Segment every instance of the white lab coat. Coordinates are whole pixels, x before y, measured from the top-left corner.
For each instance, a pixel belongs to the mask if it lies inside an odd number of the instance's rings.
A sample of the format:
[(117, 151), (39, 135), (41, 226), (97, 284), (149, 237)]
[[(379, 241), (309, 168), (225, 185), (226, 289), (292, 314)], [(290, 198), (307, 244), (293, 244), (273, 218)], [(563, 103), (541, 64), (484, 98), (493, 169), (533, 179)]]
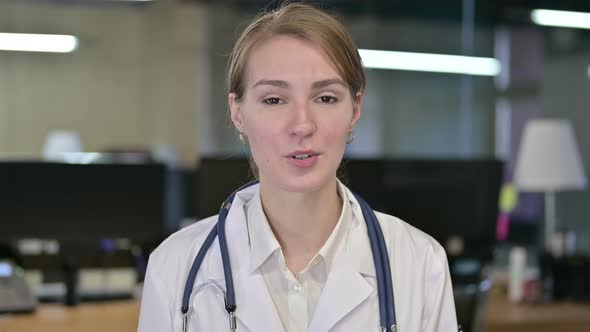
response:
[[(445, 253), (442, 247), (431, 237), (397, 218), (377, 212), (387, 245), (392, 273), (398, 332), (457, 332), (456, 316), (451, 282)], [(379, 331), (379, 314), (375, 271), (365, 223), (358, 203), (350, 191), (346, 190), (353, 212), (353, 220), (346, 244), (346, 250), (334, 262), (307, 331), (312, 332), (340, 332)], [(138, 332), (180, 332), (182, 327), (181, 303), (188, 272), (199, 249), (217, 220), (216, 216), (196, 223), (170, 236), (150, 256), (144, 286)], [(236, 297), (237, 332), (280, 332), (284, 329), (262, 275), (257, 272), (249, 272), (250, 251), (244, 204), (260, 191), (258, 185), (246, 189), (237, 194), (231, 207), (226, 222), (226, 232)], [(204, 260), (196, 279), (190, 301), (188, 332), (214, 332), (229, 331), (229, 319), (224, 307), (225, 282), (218, 243), (216, 239)]]

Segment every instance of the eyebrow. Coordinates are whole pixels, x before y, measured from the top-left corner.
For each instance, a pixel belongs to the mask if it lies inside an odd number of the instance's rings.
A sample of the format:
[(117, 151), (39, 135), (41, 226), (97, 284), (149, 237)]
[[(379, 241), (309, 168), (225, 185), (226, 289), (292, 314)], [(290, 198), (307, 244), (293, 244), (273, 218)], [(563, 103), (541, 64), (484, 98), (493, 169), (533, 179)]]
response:
[(341, 86), (347, 87), (346, 83), (340, 79), (338, 78), (334, 78), (332, 79), (328, 79), (314, 82), (313, 84), (312, 82), (312, 88), (315, 89), (320, 89), (328, 86), (334, 84), (343, 85)]
[(266, 80), (262, 79), (264, 80), (260, 80), (254, 84), (252, 88), (254, 88), (261, 85), (269, 85), (281, 88), (287, 88), (290, 86), (288, 82), (280, 80)]
[[(312, 83), (312, 89), (319, 89), (335, 84), (341, 85), (347, 88), (347, 84), (342, 80), (338, 78), (331, 79), (327, 79), (318, 81)], [(268, 85), (277, 87), (282, 88), (288, 88), (291, 86), (288, 82), (281, 80), (267, 80), (263, 79), (258, 81), (254, 84), (252, 88), (263, 85)]]

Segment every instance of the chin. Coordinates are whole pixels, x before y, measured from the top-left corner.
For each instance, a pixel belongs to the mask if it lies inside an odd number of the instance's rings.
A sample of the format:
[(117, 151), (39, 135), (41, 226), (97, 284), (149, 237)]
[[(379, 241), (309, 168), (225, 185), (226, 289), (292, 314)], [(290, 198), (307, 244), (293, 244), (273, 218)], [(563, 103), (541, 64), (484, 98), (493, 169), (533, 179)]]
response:
[(320, 174), (315, 172), (302, 175), (294, 176), (289, 176), (291, 177), (281, 179), (280, 183), (280, 187), (284, 190), (290, 192), (306, 193), (318, 191), (322, 189), (326, 186), (331, 185), (336, 179), (335, 173), (331, 175), (325, 174)]
[(273, 188), (280, 191), (296, 193), (310, 193), (319, 191), (336, 183), (337, 179), (336, 173), (338, 168), (329, 167), (325, 160), (306, 170), (298, 170), (289, 165), (281, 163), (272, 165), (259, 165), (260, 181)]

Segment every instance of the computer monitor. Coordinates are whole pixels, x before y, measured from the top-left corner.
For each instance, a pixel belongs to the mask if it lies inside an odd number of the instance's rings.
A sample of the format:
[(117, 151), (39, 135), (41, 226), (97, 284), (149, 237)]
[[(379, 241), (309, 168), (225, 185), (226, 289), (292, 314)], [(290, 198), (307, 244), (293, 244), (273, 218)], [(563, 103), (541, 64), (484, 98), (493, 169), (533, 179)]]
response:
[(462, 254), (479, 258), (490, 258), (496, 239), (496, 225), (498, 209), (498, 201), (502, 172), (502, 162), (492, 159), (451, 159), (447, 160), (433, 159), (350, 159), (343, 162), (344, 180), (348, 182), (349, 188), (359, 194), (376, 210), (393, 215), (433, 236), (441, 245), (447, 245), (450, 239), (458, 240), (464, 245)]
[(462, 244), (463, 249), (460, 254), (486, 259), (491, 258), (493, 248), (496, 242), (496, 225), (498, 213), (498, 201), (502, 172), (502, 162), (493, 159), (484, 160), (389, 160), (385, 162), (384, 178), (385, 212), (398, 217), (431, 235), (446, 248), (451, 240)]
[(222, 204), (232, 192), (250, 181), (254, 180), (254, 176), (251, 171), (248, 159), (235, 157), (230, 158), (226, 157), (205, 157), (200, 159), (197, 169), (197, 195), (198, 199), (197, 210), (197, 217), (201, 219), (218, 214)]
[(138, 244), (152, 244), (161, 240), (164, 236), (163, 229), (164, 225), (165, 167), (157, 164), (77, 164), (34, 162), (0, 162), (0, 242), (9, 243), (24, 238), (55, 239), (66, 245), (83, 246), (96, 246), (98, 241), (107, 238), (127, 238)]
[[(396, 216), (431, 235), (442, 245), (446, 245), (451, 238), (458, 239), (463, 242), (463, 255), (475, 256), (479, 258), (489, 258), (496, 240), (496, 224), (498, 209), (498, 197), (501, 184), (502, 162), (494, 159), (413, 160), (399, 159), (348, 159), (343, 161), (339, 174), (342, 181), (353, 191), (359, 194), (376, 210)], [(246, 158), (203, 158), (198, 169), (198, 217), (202, 218), (217, 214), (222, 202), (236, 189), (254, 178)]]
[(343, 183), (349, 187), (349, 189), (358, 194), (375, 210), (380, 211), (385, 211), (386, 207), (386, 198), (384, 194), (384, 181), (385, 163), (384, 159), (348, 159), (343, 160), (338, 171), (338, 176)]

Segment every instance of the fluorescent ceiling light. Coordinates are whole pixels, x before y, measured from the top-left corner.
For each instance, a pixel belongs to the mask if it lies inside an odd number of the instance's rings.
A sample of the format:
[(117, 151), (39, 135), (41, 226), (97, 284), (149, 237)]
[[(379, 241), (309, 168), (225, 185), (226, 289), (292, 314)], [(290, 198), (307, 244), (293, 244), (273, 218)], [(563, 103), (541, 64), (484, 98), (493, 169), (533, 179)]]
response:
[(539, 25), (571, 28), (590, 29), (590, 13), (566, 11), (536, 9), (531, 12), (531, 18), (533, 22)]
[(0, 50), (13, 51), (42, 52), (68, 53), (74, 51), (78, 46), (78, 37), (67, 35), (36, 34), (14, 33), (0, 33)]
[(368, 68), (417, 71), (431, 72), (450, 73), (473, 75), (494, 76), (500, 73), (501, 67), (499, 61), (493, 58), (474, 57), (453, 55), (418, 53), (389, 51), (360, 49), (359, 52), (361, 56), (364, 66)]

